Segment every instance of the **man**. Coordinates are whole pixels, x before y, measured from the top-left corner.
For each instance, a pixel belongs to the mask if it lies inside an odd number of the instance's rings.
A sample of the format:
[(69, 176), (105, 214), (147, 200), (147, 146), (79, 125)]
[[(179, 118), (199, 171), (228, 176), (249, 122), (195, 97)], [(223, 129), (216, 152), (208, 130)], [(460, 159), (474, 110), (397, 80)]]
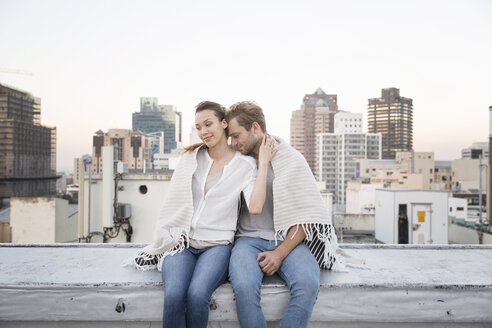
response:
[[(289, 305), (279, 327), (307, 327), (317, 298), (320, 284), (320, 273), (319, 264), (307, 246), (302, 242), (313, 225), (324, 221), (304, 221), (297, 224), (283, 224), (282, 219), (286, 216), (283, 211), (286, 204), (278, 203), (285, 199), (279, 185), (285, 178), (286, 166), (293, 167), (297, 166), (302, 172), (303, 178), (309, 180), (300, 180), (303, 186), (308, 185), (310, 195), (317, 194), (310, 198), (315, 199), (315, 207), (307, 203), (306, 212), (311, 207), (320, 208), (321, 199), (312, 175), (303, 157), (283, 141), (275, 139), (277, 153), (269, 164), (258, 163), (261, 165), (268, 165), (267, 186), (267, 195), (263, 209), (260, 214), (251, 215), (245, 205), (241, 209), (235, 243), (231, 256), (229, 268), (229, 276), (235, 295), (238, 319), (242, 328), (250, 327), (252, 328), (267, 327), (260, 304), (260, 291), (263, 275), (271, 276), (276, 273), (288, 284), (291, 295)], [(257, 159), (261, 143), (267, 133), (264, 116), (261, 108), (253, 102), (242, 102), (232, 105), (226, 114), (231, 145), (244, 154), (249, 154)], [(283, 229), (284, 240), (277, 242), (276, 238)], [(287, 166), (279, 162), (287, 156), (290, 156)], [(292, 181), (284, 184), (281, 189), (285, 189), (297, 181)], [(297, 196), (295, 189), (290, 197), (300, 196), (301, 190)], [(305, 201), (297, 207), (304, 206)], [(277, 185), (275, 190), (274, 179)]]

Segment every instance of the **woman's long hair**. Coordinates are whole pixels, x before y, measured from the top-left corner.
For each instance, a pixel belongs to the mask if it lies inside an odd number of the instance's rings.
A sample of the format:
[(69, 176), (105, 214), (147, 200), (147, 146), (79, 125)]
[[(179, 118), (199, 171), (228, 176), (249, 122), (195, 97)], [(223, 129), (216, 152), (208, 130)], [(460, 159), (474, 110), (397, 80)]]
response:
[[(215, 102), (207, 101), (201, 101), (195, 108), (195, 114), (204, 110), (212, 110), (219, 121), (220, 122), (225, 119), (225, 117), (226, 109), (221, 105)], [(193, 151), (204, 144), (202, 141), (201, 143), (197, 143), (189, 146), (185, 148), (185, 152), (191, 152)]]

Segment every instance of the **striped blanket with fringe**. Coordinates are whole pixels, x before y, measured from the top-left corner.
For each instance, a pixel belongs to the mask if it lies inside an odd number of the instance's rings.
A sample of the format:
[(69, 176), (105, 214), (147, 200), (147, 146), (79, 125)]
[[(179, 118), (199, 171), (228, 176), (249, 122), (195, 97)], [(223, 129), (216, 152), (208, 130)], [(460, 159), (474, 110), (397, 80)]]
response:
[(274, 226), (277, 239), (283, 239), (291, 227), (301, 227), (306, 235), (304, 242), (310, 249), (322, 269), (337, 271), (345, 271), (346, 262), (338, 251), (337, 239), (328, 208), (322, 198), (316, 181), (303, 155), (293, 148), (280, 138), (275, 137), (277, 153), (273, 158), (271, 162), (275, 177), (273, 182), (274, 216)]

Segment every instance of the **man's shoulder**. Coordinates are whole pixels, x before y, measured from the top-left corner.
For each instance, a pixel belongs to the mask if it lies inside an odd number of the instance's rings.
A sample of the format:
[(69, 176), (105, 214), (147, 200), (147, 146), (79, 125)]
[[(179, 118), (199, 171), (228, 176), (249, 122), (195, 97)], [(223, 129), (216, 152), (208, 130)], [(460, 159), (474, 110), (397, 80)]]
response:
[(305, 162), (305, 158), (304, 157), (301, 153), (286, 142), (282, 140), (282, 142), (278, 143), (277, 152), (278, 159), (288, 161), (292, 164), (292, 161), (296, 162)]

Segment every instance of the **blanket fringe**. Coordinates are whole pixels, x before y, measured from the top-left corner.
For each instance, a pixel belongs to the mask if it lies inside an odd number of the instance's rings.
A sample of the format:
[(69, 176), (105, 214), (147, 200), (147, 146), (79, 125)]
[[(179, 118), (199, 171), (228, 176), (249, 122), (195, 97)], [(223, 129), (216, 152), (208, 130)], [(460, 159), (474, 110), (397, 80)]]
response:
[(151, 244), (139, 251), (133, 256), (125, 260), (122, 266), (131, 266), (140, 271), (147, 271), (155, 269), (161, 272), (163, 260), (167, 257), (182, 252), (185, 248), (189, 247), (189, 240), (188, 231), (179, 228), (175, 228), (171, 230), (172, 240), (170, 244), (160, 248), (160, 250), (156, 250)]
[(324, 223), (303, 223), (301, 224), (294, 224), (286, 228), (277, 230), (275, 234), (275, 240), (279, 239), (281, 240), (285, 238), (288, 232), (292, 227), (296, 226), (296, 230), (291, 238), (292, 239), (298, 232), (299, 227), (301, 227), (306, 236), (304, 242), (310, 249), (319, 264), (320, 268), (340, 272), (347, 272), (346, 267), (354, 265), (351, 263), (347, 263), (346, 257), (346, 253), (339, 251), (337, 239), (333, 225)]

